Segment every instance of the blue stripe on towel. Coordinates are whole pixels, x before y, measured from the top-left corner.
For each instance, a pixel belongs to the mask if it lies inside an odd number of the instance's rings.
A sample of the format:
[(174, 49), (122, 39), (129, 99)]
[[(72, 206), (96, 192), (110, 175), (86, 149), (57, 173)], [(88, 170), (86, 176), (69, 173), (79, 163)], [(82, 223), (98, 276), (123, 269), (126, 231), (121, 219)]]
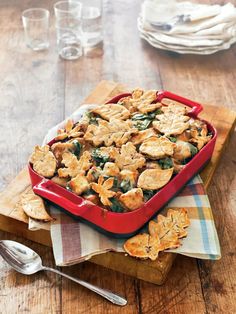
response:
[(198, 207), (198, 213), (200, 221), (201, 231), (203, 236), (202, 237), (204, 248), (207, 254), (209, 254), (210, 259), (214, 260), (216, 258), (214, 254), (210, 254), (211, 250), (209, 241), (207, 227), (203, 209), (202, 206), (201, 198), (200, 197), (197, 193), (196, 188), (195, 190), (195, 185), (191, 185), (190, 187), (193, 193), (193, 197), (194, 197), (196, 204), (197, 209)]

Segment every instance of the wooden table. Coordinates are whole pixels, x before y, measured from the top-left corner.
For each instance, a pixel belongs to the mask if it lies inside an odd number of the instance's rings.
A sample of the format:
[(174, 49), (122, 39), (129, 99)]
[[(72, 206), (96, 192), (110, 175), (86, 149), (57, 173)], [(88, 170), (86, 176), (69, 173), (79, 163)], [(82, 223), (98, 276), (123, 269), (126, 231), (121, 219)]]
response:
[[(23, 10), (35, 6), (35, 1), (31, 0), (24, 1), (2, 0), (0, 4), (0, 42), (1, 46), (0, 59), (1, 68), (0, 75), (0, 128), (1, 132), (0, 145), (1, 162), (0, 167), (0, 189), (1, 191), (25, 164), (33, 145), (40, 143), (46, 131), (76, 109), (80, 103), (101, 79), (120, 81), (131, 87), (140, 86), (144, 88), (166, 89), (201, 102), (230, 108), (236, 111), (236, 45), (227, 51), (208, 56), (178, 55), (154, 49), (139, 38), (135, 22), (140, 9), (140, 1), (104, 1), (104, 45), (76, 61), (66, 63), (57, 57), (53, 21), (51, 28), (51, 45), (49, 51), (36, 53), (25, 47), (20, 17)], [(236, 135), (234, 134), (211, 184), (209, 195), (222, 248), (222, 259), (218, 261), (204, 261), (178, 256), (165, 284), (161, 286), (156, 286), (89, 263), (85, 263), (62, 269), (67, 273), (120, 293), (127, 297), (128, 305), (123, 308), (116, 307), (96, 295), (69, 281), (48, 273), (39, 273), (30, 277), (24, 276), (13, 271), (0, 258), (0, 313), (175, 313), (236, 313), (236, 286), (235, 282), (236, 252), (235, 214), (236, 202)], [(41, 255), (45, 265), (54, 266), (54, 262), (51, 249), (0, 231), (0, 239), (14, 239), (31, 246)], [(52, 9), (52, 2), (42, 0), (39, 6)]]

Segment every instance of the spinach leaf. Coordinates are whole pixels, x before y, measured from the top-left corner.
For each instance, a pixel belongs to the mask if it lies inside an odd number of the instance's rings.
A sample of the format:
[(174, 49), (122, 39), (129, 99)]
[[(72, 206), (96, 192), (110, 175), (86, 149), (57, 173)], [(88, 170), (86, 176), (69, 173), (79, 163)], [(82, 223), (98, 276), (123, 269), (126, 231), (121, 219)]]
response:
[(161, 114), (165, 113), (160, 109), (157, 109), (155, 112), (155, 115)]
[(138, 120), (142, 120), (149, 119), (148, 115), (146, 114), (136, 113), (138, 114), (133, 115), (131, 119), (135, 121)]
[(91, 188), (89, 189), (82, 194), (86, 196), (92, 195), (95, 195), (97, 193), (92, 189)]
[(75, 148), (73, 153), (78, 157), (80, 156), (81, 151), (82, 147), (81, 143), (78, 142), (78, 140), (75, 140), (71, 143), (73, 144)]
[(123, 180), (122, 180), (120, 184), (120, 189), (123, 190), (121, 191), (125, 193), (132, 189), (133, 187), (130, 181), (131, 180), (125, 179)]
[(173, 167), (173, 163), (171, 158), (167, 157), (166, 158), (160, 159), (158, 160), (158, 164), (160, 165), (162, 169), (168, 169)]
[(124, 106), (125, 102), (123, 101), (118, 101), (117, 105), (118, 104)]
[(89, 124), (93, 124), (98, 125), (98, 118), (94, 113), (90, 112), (86, 112), (86, 115), (89, 119)]
[(156, 115), (161, 113), (163, 112), (159, 109), (154, 112), (149, 113), (145, 114), (138, 113), (132, 116), (131, 120), (135, 121), (134, 125), (139, 131), (147, 129), (150, 124), (155, 118)]
[(190, 148), (191, 156), (192, 157), (194, 157), (198, 152), (197, 146), (196, 148), (194, 145), (193, 145), (189, 143), (188, 144)]
[(181, 161), (181, 164), (186, 165), (198, 152), (197, 146), (196, 148), (194, 145), (193, 145), (189, 143), (188, 144), (190, 149), (191, 155), (191, 157), (189, 158), (187, 158)]
[(113, 178), (114, 179), (113, 184), (113, 188), (118, 188), (119, 186), (117, 177), (111, 176), (103, 175), (103, 178), (106, 180), (110, 178)]
[(138, 129), (140, 131), (147, 129), (150, 124), (152, 121), (147, 119), (146, 119), (142, 121), (140, 120), (141, 121), (137, 121), (134, 123), (134, 127)]
[(91, 173), (95, 180), (99, 180), (98, 179), (100, 175), (100, 172), (95, 170), (96, 169), (92, 169), (92, 173)]
[(167, 137), (171, 142), (176, 143), (177, 139), (176, 137), (171, 136), (167, 136)]
[(147, 114), (149, 118), (150, 119), (154, 120), (156, 116), (156, 115), (161, 114), (164, 112), (160, 109), (158, 109), (155, 111)]
[(105, 155), (102, 154), (99, 148), (97, 148), (92, 151), (91, 155), (96, 164), (96, 166), (98, 166), (102, 167), (105, 163), (109, 161), (109, 156)]
[(149, 113), (145, 114), (138, 113), (134, 115), (133, 115), (131, 119), (135, 121), (138, 120), (146, 120), (146, 119), (150, 120), (154, 120), (156, 115), (162, 113), (162, 111), (160, 111), (159, 109), (154, 112)]
[(186, 165), (191, 159), (192, 158), (187, 158), (182, 160), (181, 159), (181, 164), (184, 165)]
[(144, 200), (146, 202), (155, 195), (157, 191), (155, 190), (143, 190)]
[(123, 207), (118, 200), (114, 197), (113, 197), (111, 198), (110, 199), (111, 203), (112, 201), (112, 205), (110, 207), (111, 211), (114, 212), (120, 213), (124, 212), (124, 208)]

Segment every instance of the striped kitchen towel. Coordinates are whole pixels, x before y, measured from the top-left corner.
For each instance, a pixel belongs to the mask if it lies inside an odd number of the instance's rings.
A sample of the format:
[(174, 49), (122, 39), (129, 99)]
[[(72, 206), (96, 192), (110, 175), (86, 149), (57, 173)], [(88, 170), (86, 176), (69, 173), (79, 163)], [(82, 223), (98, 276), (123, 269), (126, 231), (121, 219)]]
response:
[[(176, 249), (167, 251), (203, 259), (219, 259), (221, 255), (219, 242), (209, 201), (202, 182), (200, 176), (197, 176), (191, 180), (181, 192), (174, 198), (167, 205), (160, 213), (165, 215), (168, 208), (177, 209), (183, 207), (187, 209), (191, 224), (187, 229), (188, 235), (182, 242), (182, 246)], [(50, 209), (52, 216), (57, 219), (51, 225), (51, 235), (55, 260), (58, 266), (63, 266), (75, 264), (88, 259), (94, 255), (104, 253), (109, 251), (124, 252), (123, 247), (124, 239), (114, 239), (106, 236), (84, 223), (76, 221), (52, 205)], [(65, 121), (51, 129), (43, 140), (45, 144), (55, 137), (58, 129), (64, 127)], [(77, 110), (70, 118), (77, 122), (85, 112), (93, 105), (84, 105)]]

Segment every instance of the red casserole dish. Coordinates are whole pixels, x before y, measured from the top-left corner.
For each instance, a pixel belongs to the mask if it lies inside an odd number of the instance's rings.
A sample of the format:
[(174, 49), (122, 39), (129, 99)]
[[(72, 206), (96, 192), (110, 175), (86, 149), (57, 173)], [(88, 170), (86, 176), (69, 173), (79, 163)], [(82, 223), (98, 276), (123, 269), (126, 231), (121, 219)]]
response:
[[(217, 135), (217, 131), (209, 122), (198, 118), (198, 115), (203, 109), (201, 105), (197, 103), (166, 91), (161, 91), (157, 93), (157, 101), (161, 101), (161, 99), (166, 98), (179, 102), (187, 106), (193, 108), (189, 111), (188, 115), (195, 119), (197, 118), (203, 121), (207, 124), (208, 129), (212, 134), (212, 138), (187, 164), (180, 172), (176, 175), (159, 191), (140, 208), (131, 212), (121, 213), (106, 211), (102, 208), (94, 204), (56, 184), (49, 179), (44, 178), (34, 171), (31, 164), (29, 164), (29, 172), (33, 189), (35, 193), (58, 205), (65, 210), (66, 213), (70, 214), (74, 217), (89, 223), (96, 227), (100, 230), (112, 236), (121, 237), (127, 237), (132, 235), (145, 225), (150, 219), (160, 211), (163, 207), (193, 176), (197, 174), (210, 159), (213, 153)], [(113, 98), (106, 103), (116, 103), (122, 98), (132, 94), (124, 93)], [(48, 145), (51, 146), (56, 140), (52, 140)]]

